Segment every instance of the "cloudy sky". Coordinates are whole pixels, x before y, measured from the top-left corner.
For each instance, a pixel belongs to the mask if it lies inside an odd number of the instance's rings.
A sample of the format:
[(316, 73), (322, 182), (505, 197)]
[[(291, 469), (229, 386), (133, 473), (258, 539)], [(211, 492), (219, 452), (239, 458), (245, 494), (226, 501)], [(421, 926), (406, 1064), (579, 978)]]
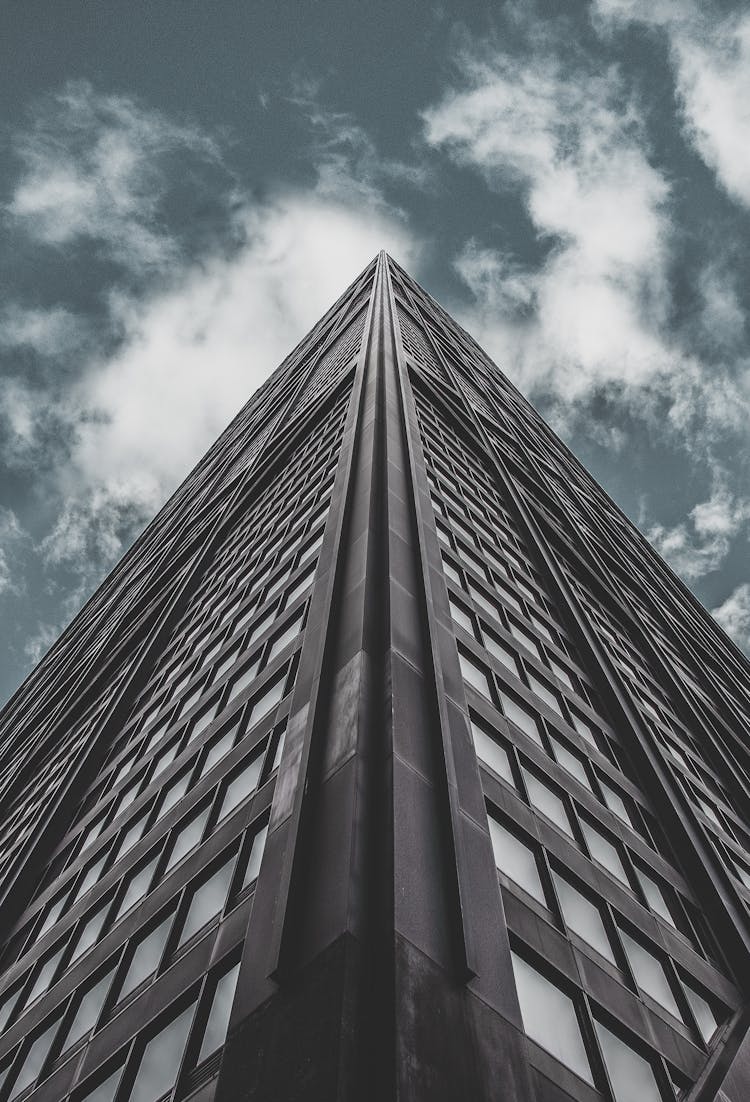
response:
[(601, 0), (545, 3), (377, 3), (219, 0), (37, 1), (4, 3), (0, 13), (0, 101), (3, 105), (0, 194), (0, 702), (9, 695), (238, 408), (380, 247), (386, 248), (475, 335), (738, 642), (750, 652), (750, 325), (750, 14), (739, 4), (683, 0)]

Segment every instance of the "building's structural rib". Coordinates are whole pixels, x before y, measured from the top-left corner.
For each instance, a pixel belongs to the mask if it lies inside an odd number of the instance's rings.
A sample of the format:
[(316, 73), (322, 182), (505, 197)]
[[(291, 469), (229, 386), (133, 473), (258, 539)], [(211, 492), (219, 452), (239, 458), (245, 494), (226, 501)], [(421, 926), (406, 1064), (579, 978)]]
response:
[(750, 761), (750, 665), (473, 340), (394, 262), (381, 253), (244, 408), (0, 714), (4, 770), (0, 782), (0, 1102), (211, 1102), (308, 1100), (582, 1102), (745, 1102), (750, 1096)]

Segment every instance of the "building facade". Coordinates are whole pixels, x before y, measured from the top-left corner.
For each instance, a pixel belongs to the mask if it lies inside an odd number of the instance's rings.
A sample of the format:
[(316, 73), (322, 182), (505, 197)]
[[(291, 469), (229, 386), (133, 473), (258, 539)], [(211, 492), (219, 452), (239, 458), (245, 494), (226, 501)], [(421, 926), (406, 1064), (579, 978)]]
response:
[(471, 338), (386, 254), (378, 256), (243, 409), (0, 714), (0, 1102), (88, 1102), (365, 1100), (556, 1102), (746, 1102), (750, 1097), (750, 960), (749, 663)]

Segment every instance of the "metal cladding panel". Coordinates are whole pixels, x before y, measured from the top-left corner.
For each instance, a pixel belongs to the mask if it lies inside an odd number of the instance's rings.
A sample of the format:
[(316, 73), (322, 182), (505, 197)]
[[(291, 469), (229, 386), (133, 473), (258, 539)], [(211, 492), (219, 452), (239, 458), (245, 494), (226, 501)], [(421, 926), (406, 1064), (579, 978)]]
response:
[(0, 782), (0, 1102), (26, 1098), (80, 1102), (363, 1099), (651, 1102), (750, 1098), (747, 1057), (750, 872), (749, 777), (750, 665), (483, 350), (384, 252), (372, 262), (238, 415), (0, 714), (4, 770)]

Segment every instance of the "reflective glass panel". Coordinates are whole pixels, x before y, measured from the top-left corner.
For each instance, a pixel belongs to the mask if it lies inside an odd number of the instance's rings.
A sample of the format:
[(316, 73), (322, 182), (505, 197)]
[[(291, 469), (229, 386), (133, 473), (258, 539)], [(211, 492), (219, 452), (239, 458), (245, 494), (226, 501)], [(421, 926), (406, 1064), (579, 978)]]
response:
[(612, 949), (600, 911), (593, 903), (566, 880), (553, 871), (553, 877), (558, 897), (566, 926), (614, 964), (616, 963)]
[(678, 1007), (663, 968), (659, 960), (624, 931), (620, 930), (620, 934), (630, 965), (639, 988), (649, 995), (677, 1018), (681, 1017)]
[(661, 1095), (651, 1065), (599, 1022), (594, 1022), (616, 1102), (661, 1102)]
[(513, 966), (524, 1028), (529, 1037), (593, 1086), (591, 1071), (574, 1005), (570, 998), (518, 955), (512, 952)]
[(197, 888), (193, 894), (182, 930), (179, 945), (183, 943), (221, 912), (225, 904), (231, 881), (234, 862), (233, 858), (216, 871), (204, 884)]
[(472, 722), (471, 727), (477, 757), (486, 765), (510, 784), (515, 786), (509, 757), (505, 749), (492, 738), (481, 728)]
[(177, 1078), (195, 1008), (193, 1004), (168, 1025), (147, 1044), (142, 1056), (130, 1096), (129, 1102), (154, 1102), (174, 1087)]
[(230, 1015), (240, 967), (239, 963), (218, 981), (210, 1009), (207, 1023), (198, 1059), (199, 1064), (225, 1043)]
[(120, 999), (124, 997), (137, 987), (158, 968), (166, 943), (173, 916), (171, 914), (144, 938), (136, 946), (119, 994)]
[(488, 822), (494, 854), (497, 866), (508, 877), (540, 902), (546, 905), (544, 893), (533, 851), (491, 816)]

